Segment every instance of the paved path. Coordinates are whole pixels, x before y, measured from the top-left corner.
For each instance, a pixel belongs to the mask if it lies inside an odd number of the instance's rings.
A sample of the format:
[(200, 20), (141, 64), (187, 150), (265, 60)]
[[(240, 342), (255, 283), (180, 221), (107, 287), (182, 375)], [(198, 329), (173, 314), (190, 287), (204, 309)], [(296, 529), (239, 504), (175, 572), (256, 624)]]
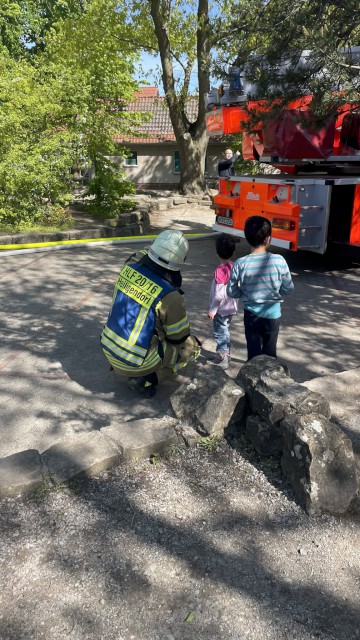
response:
[[(67, 249), (54, 252), (1, 256), (0, 286), (2, 303), (0, 359), (1, 403), (0, 433), (2, 458), (30, 449), (43, 453), (59, 443), (66, 444), (99, 433), (116, 434), (122, 450), (129, 446), (145, 455), (148, 449), (141, 449), (142, 442), (154, 447), (154, 438), (162, 439), (161, 420), (168, 412), (170, 394), (180, 382), (176, 379), (162, 386), (153, 400), (141, 400), (109, 370), (99, 345), (99, 336), (109, 308), (114, 281), (123, 262), (135, 248), (130, 245)], [(331, 400), (336, 393), (341, 396), (341, 409), (338, 400), (334, 404), (334, 410), (355, 442), (360, 431), (359, 385), (360, 381), (359, 358), (360, 294), (358, 282), (359, 268), (329, 268), (316, 256), (286, 253), (295, 283), (295, 294), (283, 304), (283, 324), (279, 341), (279, 354), (288, 365), (293, 379), (307, 382)], [(213, 350), (211, 327), (206, 317), (208, 293), (214, 267), (217, 263), (213, 238), (191, 241), (189, 258), (183, 270), (184, 288), (193, 332), (204, 338), (205, 353)], [(214, 213), (209, 209), (187, 206), (152, 215), (153, 232), (170, 227), (192, 232), (210, 231)], [(246, 358), (241, 312), (233, 324), (233, 362), (228, 374), (234, 376)], [(237, 244), (236, 258), (247, 252), (246, 242)], [(103, 453), (104, 464), (111, 459), (112, 451)], [(129, 445), (130, 430), (136, 440)], [(184, 373), (185, 378), (194, 374), (192, 369)]]

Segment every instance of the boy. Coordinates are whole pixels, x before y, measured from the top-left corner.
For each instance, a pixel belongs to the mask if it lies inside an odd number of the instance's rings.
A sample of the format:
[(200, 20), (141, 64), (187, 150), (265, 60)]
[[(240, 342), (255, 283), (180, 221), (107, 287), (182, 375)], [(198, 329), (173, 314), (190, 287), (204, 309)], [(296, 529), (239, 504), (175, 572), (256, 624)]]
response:
[(285, 260), (281, 255), (266, 252), (271, 242), (271, 223), (265, 218), (257, 215), (248, 218), (245, 223), (244, 231), (246, 239), (251, 247), (251, 254), (237, 260), (232, 269), (227, 289), (228, 296), (235, 298), (243, 297), (245, 334), (249, 360), (258, 355), (265, 354), (276, 358), (276, 346), (280, 326), (282, 295), (290, 294), (294, 287), (288, 266)]
[(235, 242), (233, 238), (222, 234), (216, 238), (216, 250), (217, 254), (221, 260), (221, 264), (215, 269), (214, 278), (211, 285), (208, 316), (213, 322), (213, 329), (216, 346), (216, 354), (213, 363), (225, 370), (229, 367), (230, 353), (230, 325), (233, 315), (236, 314), (238, 302), (227, 296), (226, 287), (229, 280), (231, 270), (233, 263), (229, 261), (235, 250)]

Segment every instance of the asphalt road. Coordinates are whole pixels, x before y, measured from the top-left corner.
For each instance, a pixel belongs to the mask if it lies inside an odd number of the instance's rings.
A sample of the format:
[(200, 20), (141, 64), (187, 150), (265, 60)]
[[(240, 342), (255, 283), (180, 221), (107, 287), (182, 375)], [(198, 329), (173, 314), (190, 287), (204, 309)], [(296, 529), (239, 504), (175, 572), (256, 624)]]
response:
[[(167, 412), (169, 395), (177, 384), (176, 380), (165, 385), (151, 401), (140, 400), (110, 371), (100, 348), (99, 336), (110, 305), (114, 280), (122, 264), (135, 247), (130, 245), (71, 249), (42, 253), (1, 256), (0, 290), (1, 294), (0, 394), (1, 402), (0, 434), (1, 438), (1, 457), (29, 448), (36, 448), (41, 452), (57, 442), (78, 434), (146, 417), (161, 417)], [(295, 284), (295, 292), (283, 303), (283, 319), (278, 345), (279, 358), (287, 364), (294, 380), (302, 382), (350, 371), (346, 389), (346, 403), (351, 410), (359, 411), (358, 377), (355, 385), (351, 384), (351, 372), (359, 374), (360, 289), (359, 284), (360, 265), (327, 264), (317, 255), (283, 253), (288, 261)], [(209, 290), (213, 270), (217, 263), (213, 238), (191, 241), (189, 257), (183, 270), (183, 285), (193, 332), (204, 339), (205, 354), (214, 349), (210, 322), (206, 316)], [(232, 328), (233, 342), (233, 359), (229, 375), (235, 375), (246, 357), (241, 308)], [(237, 246), (235, 259), (249, 251), (243, 240)]]

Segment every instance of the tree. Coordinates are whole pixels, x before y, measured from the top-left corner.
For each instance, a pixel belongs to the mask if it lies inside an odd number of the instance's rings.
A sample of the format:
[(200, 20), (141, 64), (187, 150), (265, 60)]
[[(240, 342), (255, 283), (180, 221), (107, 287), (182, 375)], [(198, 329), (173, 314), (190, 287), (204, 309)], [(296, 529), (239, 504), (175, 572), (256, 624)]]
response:
[(45, 49), (47, 35), (50, 29), (60, 21), (79, 15), (86, 10), (87, 0), (46, 0), (2, 0), (0, 16), (0, 41), (8, 50), (12, 58), (19, 59), (25, 57), (32, 58), (40, 51)]
[[(293, 99), (307, 95), (312, 95), (311, 108), (314, 116), (320, 123), (336, 110), (353, 101), (355, 106), (359, 104), (360, 82), (360, 52), (351, 54), (351, 48), (360, 44), (360, 17), (357, 0), (294, 0), (290, 3), (286, 0), (270, 0), (266, 2), (258, 0), (250, 0), (247, 7), (238, 3), (229, 22), (228, 43), (227, 50), (219, 51), (218, 70), (229, 63), (238, 65), (243, 68), (245, 63), (247, 80), (252, 84), (251, 97), (265, 99), (269, 109), (267, 117), (273, 118)], [(262, 119), (264, 113), (257, 113), (254, 121)]]
[[(137, 28), (138, 37), (131, 39), (135, 45), (160, 54), (163, 86), (181, 160), (180, 190), (198, 192), (204, 189), (204, 162), (207, 146), (204, 97), (209, 90), (211, 77), (225, 78), (228, 64), (248, 64), (248, 76), (258, 87), (258, 97), (268, 99), (268, 117), (276, 117), (280, 109), (292, 98), (309, 91), (315, 96), (312, 106), (317, 117), (325, 119), (328, 113), (359, 94), (359, 66), (341, 50), (359, 43), (359, 14), (356, 0), (295, 0), (290, 3), (286, 0), (226, 0), (210, 3), (206, 0), (191, 0), (187, 3), (180, 0), (133, 0), (131, 7), (132, 19)], [(189, 121), (186, 106), (189, 95), (189, 83), (191, 72), (195, 68), (198, 74), (198, 112), (195, 121)], [(311, 62), (306, 69), (297, 65), (302, 50), (311, 50)], [(174, 70), (176, 64), (183, 70), (182, 82), (176, 82)], [(279, 66), (286, 61), (291, 63), (286, 73), (279, 77)], [(249, 129), (255, 124), (253, 118), (249, 123)]]
[[(209, 17), (208, 0), (203, 0), (186, 2), (165, 0), (153, 0), (139, 1), (135, 0), (131, 4), (132, 19), (137, 26), (139, 35), (137, 39), (138, 45), (152, 52), (159, 52), (161, 61), (163, 85), (168, 109), (179, 151), (181, 170), (179, 190), (184, 193), (190, 192), (194, 193), (206, 190), (204, 177), (205, 157), (208, 141), (206, 133), (205, 112), (205, 95), (210, 89), (210, 53), (213, 42)], [(198, 113), (194, 122), (189, 119), (187, 108), (189, 93), (190, 76), (195, 66), (197, 67), (197, 81)], [(175, 81), (174, 65), (180, 66), (183, 72), (182, 81)]]
[[(130, 100), (137, 85), (133, 78), (136, 52), (130, 51), (127, 42), (131, 28), (127, 21), (126, 5), (121, 6), (114, 0), (87, 0), (84, 11), (77, 11), (53, 23), (44, 36), (42, 45), (36, 53), (21, 52), (15, 41), (20, 41), (18, 29), (13, 32), (14, 38), (10, 38), (9, 20), (0, 56), (0, 222), (18, 226), (24, 223), (42, 223), (59, 210), (58, 205), (64, 204), (69, 187), (71, 167), (94, 163), (98, 171), (96, 193), (100, 203), (108, 203), (109, 188), (116, 197), (132, 189), (120, 173), (114, 175), (106, 157), (120, 152), (114, 141), (115, 133), (132, 131), (135, 118), (122, 109), (123, 102)], [(98, 182), (102, 175), (106, 188), (101, 189)]]

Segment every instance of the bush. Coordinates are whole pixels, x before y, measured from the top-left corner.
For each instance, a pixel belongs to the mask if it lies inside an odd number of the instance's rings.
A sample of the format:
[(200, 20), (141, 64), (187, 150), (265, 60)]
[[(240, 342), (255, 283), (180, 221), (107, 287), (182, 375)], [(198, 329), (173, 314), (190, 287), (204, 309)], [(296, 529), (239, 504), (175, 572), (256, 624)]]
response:
[(135, 193), (136, 189), (134, 184), (124, 179), (124, 175), (121, 171), (114, 172), (114, 165), (102, 160), (98, 160), (95, 164), (95, 177), (89, 180), (86, 196), (94, 196), (93, 200), (89, 203), (89, 207), (98, 215), (105, 218), (120, 214), (132, 210), (136, 204), (133, 200), (123, 197)]
[(40, 219), (40, 225), (47, 227), (55, 227), (58, 229), (62, 229), (64, 230), (72, 228), (73, 224), (73, 218), (70, 213), (67, 209), (60, 206), (50, 206), (45, 207), (42, 215)]

